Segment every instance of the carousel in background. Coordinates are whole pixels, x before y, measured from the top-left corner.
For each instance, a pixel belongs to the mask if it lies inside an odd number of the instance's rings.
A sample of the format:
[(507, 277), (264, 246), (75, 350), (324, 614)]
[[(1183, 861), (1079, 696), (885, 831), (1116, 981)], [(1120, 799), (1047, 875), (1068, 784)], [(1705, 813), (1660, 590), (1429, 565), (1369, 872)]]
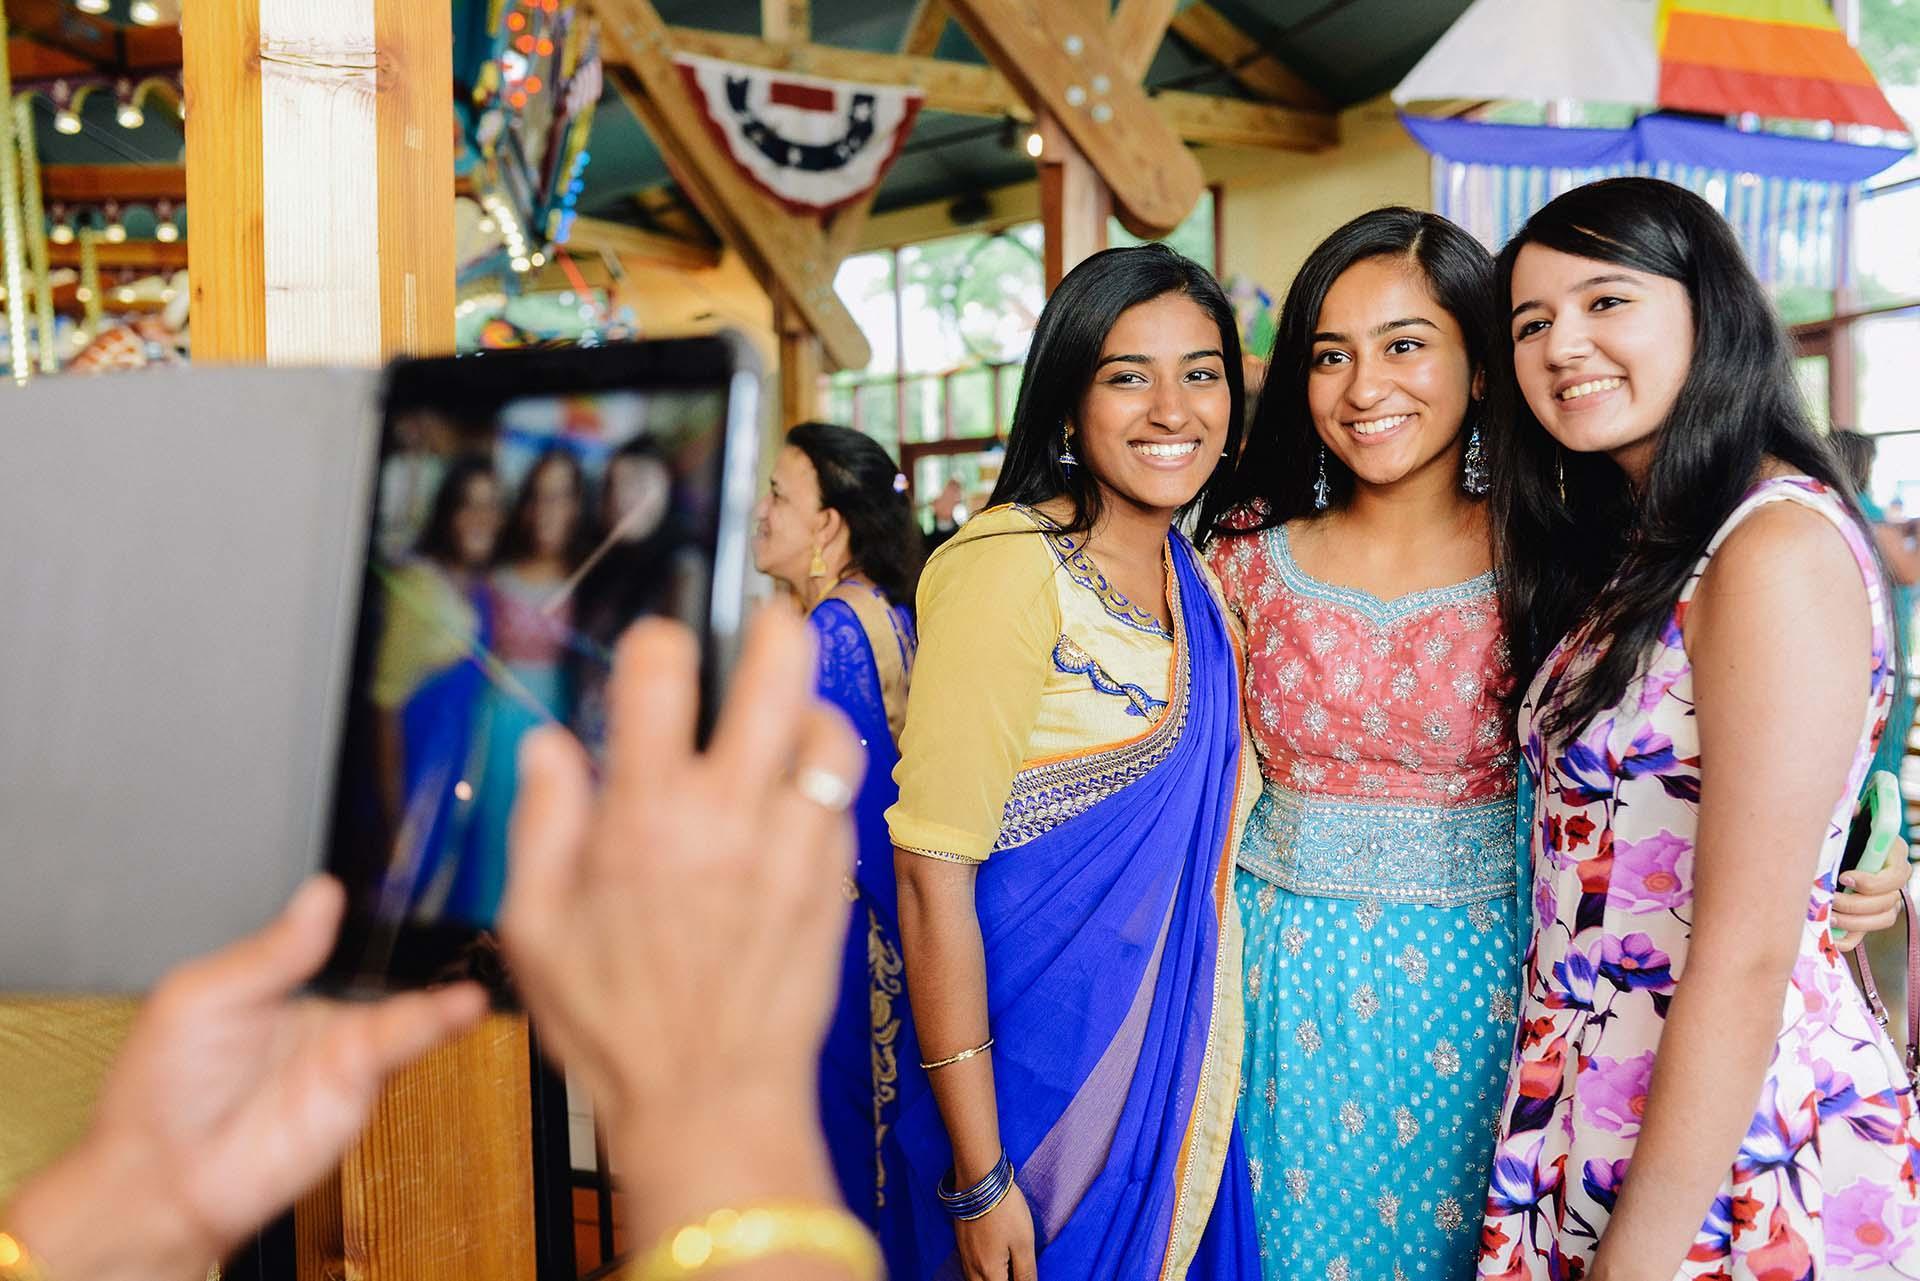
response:
[(632, 316), (615, 312), (608, 287), (591, 283), (568, 249), (591, 155), (587, 145), (605, 82), (597, 27), (574, 0), (455, 0), (454, 68), (457, 116), (461, 132), (457, 157), (456, 245), (459, 295), (455, 326), (459, 351), (472, 352), (556, 342), (592, 344), (630, 334)]
[[(183, 362), (191, 351), (178, 0), (0, 0), (0, 99), (10, 106), (0, 117), (0, 361), (17, 383), (42, 374), (128, 369)], [(576, 0), (454, 0), (457, 151), (458, 344), (463, 352), (554, 341), (597, 342), (626, 333), (605, 283), (592, 283), (566, 251), (590, 155), (587, 145), (604, 82), (597, 29)]]
[[(177, 56), (158, 68), (142, 64), (134, 41), (101, 39), (117, 29), (105, 15), (118, 4), (119, 29), (155, 35), (178, 24), (180, 0), (77, 0), (48, 16), (46, 0), (14, 0), (9, 8), (28, 11), (35, 23), (13, 34), (0, 78), (0, 191), (0, 300), (6, 319), (0, 327), (0, 356), (16, 383), (42, 373), (136, 367), (185, 359), (189, 294), (184, 271), (155, 257), (149, 263), (123, 252), (131, 238), (172, 247), (184, 237), (182, 193), (126, 207), (105, 188), (75, 202), (43, 189), (42, 154), (50, 142), (57, 154), (71, 138), (83, 154), (140, 155), (144, 149), (125, 138), (169, 138), (177, 154), (183, 110)], [(88, 39), (118, 49), (117, 60), (90, 53)], [(165, 40), (137, 41), (138, 51), (166, 51)], [(98, 166), (62, 166), (59, 171), (95, 170)]]

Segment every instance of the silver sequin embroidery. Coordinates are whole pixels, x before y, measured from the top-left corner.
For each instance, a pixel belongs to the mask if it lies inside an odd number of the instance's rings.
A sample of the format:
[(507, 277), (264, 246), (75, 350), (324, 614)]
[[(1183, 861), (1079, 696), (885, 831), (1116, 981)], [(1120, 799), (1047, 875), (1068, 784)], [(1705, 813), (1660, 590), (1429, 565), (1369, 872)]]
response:
[(1405, 974), (1409, 981), (1416, 983), (1424, 982), (1428, 972), (1428, 960), (1410, 943), (1404, 949), (1395, 963)]

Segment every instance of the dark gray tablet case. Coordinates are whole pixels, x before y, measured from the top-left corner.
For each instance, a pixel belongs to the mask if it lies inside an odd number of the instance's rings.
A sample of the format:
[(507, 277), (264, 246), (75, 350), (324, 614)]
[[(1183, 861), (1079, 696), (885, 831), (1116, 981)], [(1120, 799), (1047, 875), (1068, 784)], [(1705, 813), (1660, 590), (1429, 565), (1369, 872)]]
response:
[(44, 380), (22, 390), (0, 389), (0, 992), (119, 992), (143, 989), (170, 966), (250, 931), (271, 917), (297, 883), (321, 863), (379, 431), (378, 372), (203, 368)]

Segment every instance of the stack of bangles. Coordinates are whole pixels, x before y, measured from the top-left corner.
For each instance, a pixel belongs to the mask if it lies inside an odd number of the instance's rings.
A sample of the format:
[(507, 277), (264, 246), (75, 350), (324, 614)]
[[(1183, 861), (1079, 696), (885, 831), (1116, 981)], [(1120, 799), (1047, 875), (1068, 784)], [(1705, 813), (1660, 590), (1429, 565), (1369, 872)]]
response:
[(1015, 1184), (1015, 1169), (1004, 1148), (998, 1162), (984, 1178), (966, 1190), (954, 1191), (951, 1185), (955, 1177), (952, 1172), (938, 1185), (937, 1193), (943, 1206), (953, 1218), (963, 1221), (978, 1219), (995, 1209)]

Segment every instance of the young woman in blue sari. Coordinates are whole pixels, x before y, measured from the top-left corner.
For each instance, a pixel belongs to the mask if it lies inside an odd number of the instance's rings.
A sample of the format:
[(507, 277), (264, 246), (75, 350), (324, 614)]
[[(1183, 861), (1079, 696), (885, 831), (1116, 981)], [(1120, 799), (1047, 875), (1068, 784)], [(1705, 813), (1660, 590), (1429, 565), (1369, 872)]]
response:
[(394, 855), (383, 889), (383, 912), (388, 919), (441, 912), (456, 872), (480, 854), (468, 780), (484, 767), (487, 726), (483, 712), (488, 686), (483, 660), (493, 641), (494, 607), (486, 576), (502, 526), (500, 485), (488, 458), (466, 455), (449, 462), (411, 556), (401, 564), (379, 567), (385, 593), (372, 682), (379, 803), (385, 830), (392, 834)]
[(1231, 890), (1236, 841), (1258, 786), (1241, 724), (1241, 652), (1206, 567), (1175, 524), (1237, 452), (1243, 404), (1240, 355), (1231, 307), (1209, 273), (1160, 245), (1097, 253), (1063, 279), (1039, 319), (994, 500), (929, 561), (918, 596), (922, 643), (897, 773), (901, 798), (888, 817), (895, 846), (901, 931), (917, 1044), (901, 1047), (899, 1138), (905, 1154), (920, 1257), (906, 1278), (1026, 1279), (1257, 1278), (1259, 1271), (1245, 1164), (1233, 1120), (1241, 1049), (1240, 936)]
[(892, 779), (917, 643), (910, 607), (921, 564), (921, 537), (895, 463), (877, 443), (857, 431), (821, 423), (804, 423), (790, 430), (754, 519), (755, 566), (781, 584), (805, 609), (818, 649), (817, 693), (845, 713), (866, 751), (867, 767), (852, 806), (858, 843), (838, 1002), (823, 1051), (819, 1081), (822, 1118), (842, 1195), (875, 1233), (893, 1277), (913, 1276), (912, 1222), (894, 1127), (898, 1108), (896, 1050), (906, 1025), (891, 844), (884, 815), (898, 794)]

